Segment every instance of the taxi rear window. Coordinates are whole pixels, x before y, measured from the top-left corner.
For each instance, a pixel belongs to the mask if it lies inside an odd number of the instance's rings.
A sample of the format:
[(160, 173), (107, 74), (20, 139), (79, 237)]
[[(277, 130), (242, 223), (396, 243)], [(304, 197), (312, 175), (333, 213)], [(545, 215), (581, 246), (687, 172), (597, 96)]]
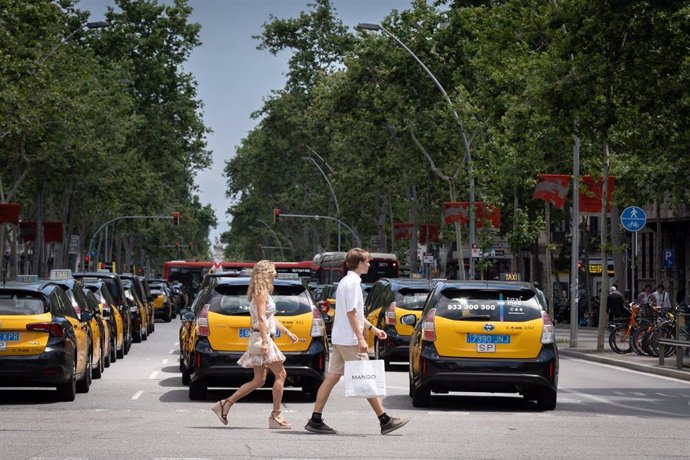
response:
[(158, 289), (151, 289), (151, 294), (155, 296), (163, 295), (165, 293), (162, 290)]
[[(246, 296), (247, 290), (247, 285), (218, 285), (215, 290), (209, 302), (210, 306), (209, 311), (228, 316), (243, 315), (249, 315), (249, 301)], [(295, 316), (311, 312), (311, 303), (304, 286), (298, 285), (289, 285), (287, 286), (275, 286), (272, 297), (276, 305), (276, 316)]]
[(404, 288), (397, 291), (395, 298), (396, 306), (408, 310), (422, 310), (427, 297), (429, 290), (412, 289), (408, 288)]
[(0, 315), (35, 315), (47, 312), (46, 304), (41, 296), (28, 293), (14, 292), (2, 292), (0, 295)]
[(442, 290), (440, 299), (436, 307), (436, 316), (454, 320), (468, 320), (522, 322), (540, 318), (542, 311), (534, 292), (526, 289), (503, 289), (499, 290), (479, 289), (467, 289), (447, 288)]

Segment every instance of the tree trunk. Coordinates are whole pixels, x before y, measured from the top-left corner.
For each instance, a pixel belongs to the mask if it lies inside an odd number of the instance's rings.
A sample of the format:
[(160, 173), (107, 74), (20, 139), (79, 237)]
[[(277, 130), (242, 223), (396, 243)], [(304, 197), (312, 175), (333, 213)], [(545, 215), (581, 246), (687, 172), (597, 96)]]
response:
[[(611, 228), (610, 234), (615, 277), (614, 282), (627, 299), (633, 299), (635, 289), (631, 289), (627, 282), (627, 274), (625, 260), (627, 249), (624, 244), (619, 217), (620, 214), (617, 206), (615, 203), (612, 207), (612, 212), (610, 222)], [(625, 292), (630, 292), (630, 296), (625, 296)]]
[[(511, 272), (516, 273), (518, 270), (518, 264), (517, 257), (518, 257), (516, 248), (511, 248)], [(513, 225), (513, 230), (514, 234), (517, 233), (517, 212), (519, 203), (518, 200), (517, 193), (514, 193), (514, 203), (513, 208), (514, 212)]]
[(662, 196), (658, 196), (655, 202), (656, 225), (655, 246), (655, 255), (656, 277), (656, 284), (655, 288), (663, 282), (663, 257), (662, 253), (663, 249), (663, 242), (660, 210), (661, 204)]
[(410, 220), (413, 225), (412, 236), (410, 240), (409, 255), (410, 274), (417, 273), (417, 257), (418, 235), (418, 203), (417, 198), (416, 187), (414, 184), (410, 190), (411, 205), (410, 210)]

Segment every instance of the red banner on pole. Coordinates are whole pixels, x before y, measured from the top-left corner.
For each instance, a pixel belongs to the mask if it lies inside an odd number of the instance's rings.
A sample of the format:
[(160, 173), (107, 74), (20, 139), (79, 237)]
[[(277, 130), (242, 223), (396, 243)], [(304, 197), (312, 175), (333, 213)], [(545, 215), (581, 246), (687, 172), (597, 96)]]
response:
[(438, 226), (435, 224), (419, 224), (418, 234), (418, 238), (419, 244), (426, 244), (427, 240), (431, 242), (438, 241)]
[[(601, 205), (603, 188), (603, 177), (581, 176), (582, 182), (579, 192), (579, 212), (584, 213), (601, 213), (602, 209)], [(607, 212), (611, 213), (612, 207), (613, 195), (615, 187), (615, 177), (609, 176), (608, 180), (607, 205)]]
[(558, 208), (562, 208), (565, 204), (568, 192), (570, 181), (570, 175), (540, 174), (537, 177), (537, 182), (532, 199), (540, 199), (550, 203)]
[(500, 228), (500, 209), (498, 206), (481, 202), (477, 202), (476, 207), (475, 220), (477, 228), (482, 228), (486, 220), (493, 228)]
[(36, 241), (36, 226), (37, 228), (36, 222), (20, 222), (20, 235), (21, 239), (25, 242)]
[(43, 222), (44, 240), (46, 243), (55, 242), (63, 242), (63, 223), (59, 221), (52, 222)]
[(467, 225), (468, 221), (469, 202), (444, 202), (443, 205), (444, 223), (447, 225), (458, 221), (461, 225)]
[(20, 209), (20, 205), (17, 203), (0, 203), (0, 224), (10, 223), (15, 225), (19, 224)]
[(394, 223), (394, 227), (393, 232), (394, 240), (403, 240), (407, 239), (408, 240), (412, 238), (412, 233), (414, 225), (412, 223), (404, 222)]

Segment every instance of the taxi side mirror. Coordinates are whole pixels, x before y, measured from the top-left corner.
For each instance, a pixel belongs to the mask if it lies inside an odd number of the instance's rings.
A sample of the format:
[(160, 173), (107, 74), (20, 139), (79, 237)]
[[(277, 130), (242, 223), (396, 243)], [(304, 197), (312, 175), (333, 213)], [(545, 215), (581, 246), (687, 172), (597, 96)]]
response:
[(182, 310), (181, 309), (180, 315), (181, 321), (185, 322), (192, 321), (196, 318), (194, 314), (190, 309), (186, 308)]
[(87, 322), (91, 320), (94, 316), (92, 312), (84, 310), (80, 314), (80, 321), (85, 322)]
[(107, 319), (111, 318), (112, 315), (111, 314), (110, 310), (104, 309), (102, 312), (102, 316)]
[(400, 319), (401, 324), (412, 326), (416, 326), (417, 319), (415, 315), (413, 314), (406, 314), (408, 315), (403, 315)]

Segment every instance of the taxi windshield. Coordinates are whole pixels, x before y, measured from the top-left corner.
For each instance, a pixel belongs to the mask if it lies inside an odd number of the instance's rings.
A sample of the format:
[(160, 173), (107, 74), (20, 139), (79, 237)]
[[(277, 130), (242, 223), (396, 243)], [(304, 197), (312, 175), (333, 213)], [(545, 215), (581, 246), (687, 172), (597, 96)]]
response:
[[(249, 315), (249, 301), (246, 295), (247, 289), (247, 285), (221, 285), (216, 287), (213, 295), (209, 303), (210, 305), (209, 311), (224, 315), (232, 316), (237, 315)], [(277, 316), (292, 316), (299, 315), (311, 312), (311, 303), (305, 288), (300, 285), (279, 285), (274, 287), (274, 291), (272, 297), (275, 303)]]
[(409, 310), (422, 310), (428, 294), (428, 290), (416, 290), (404, 288), (397, 291), (395, 301), (397, 307)]
[(436, 307), (436, 315), (445, 318), (453, 320), (476, 320), (518, 322), (530, 321), (541, 317), (541, 308), (533, 291), (526, 289), (469, 289), (447, 288), (441, 292), (441, 296)]
[(45, 303), (40, 296), (29, 293), (14, 293), (2, 292), (0, 295), (0, 315), (33, 315), (42, 314), (47, 311)]

